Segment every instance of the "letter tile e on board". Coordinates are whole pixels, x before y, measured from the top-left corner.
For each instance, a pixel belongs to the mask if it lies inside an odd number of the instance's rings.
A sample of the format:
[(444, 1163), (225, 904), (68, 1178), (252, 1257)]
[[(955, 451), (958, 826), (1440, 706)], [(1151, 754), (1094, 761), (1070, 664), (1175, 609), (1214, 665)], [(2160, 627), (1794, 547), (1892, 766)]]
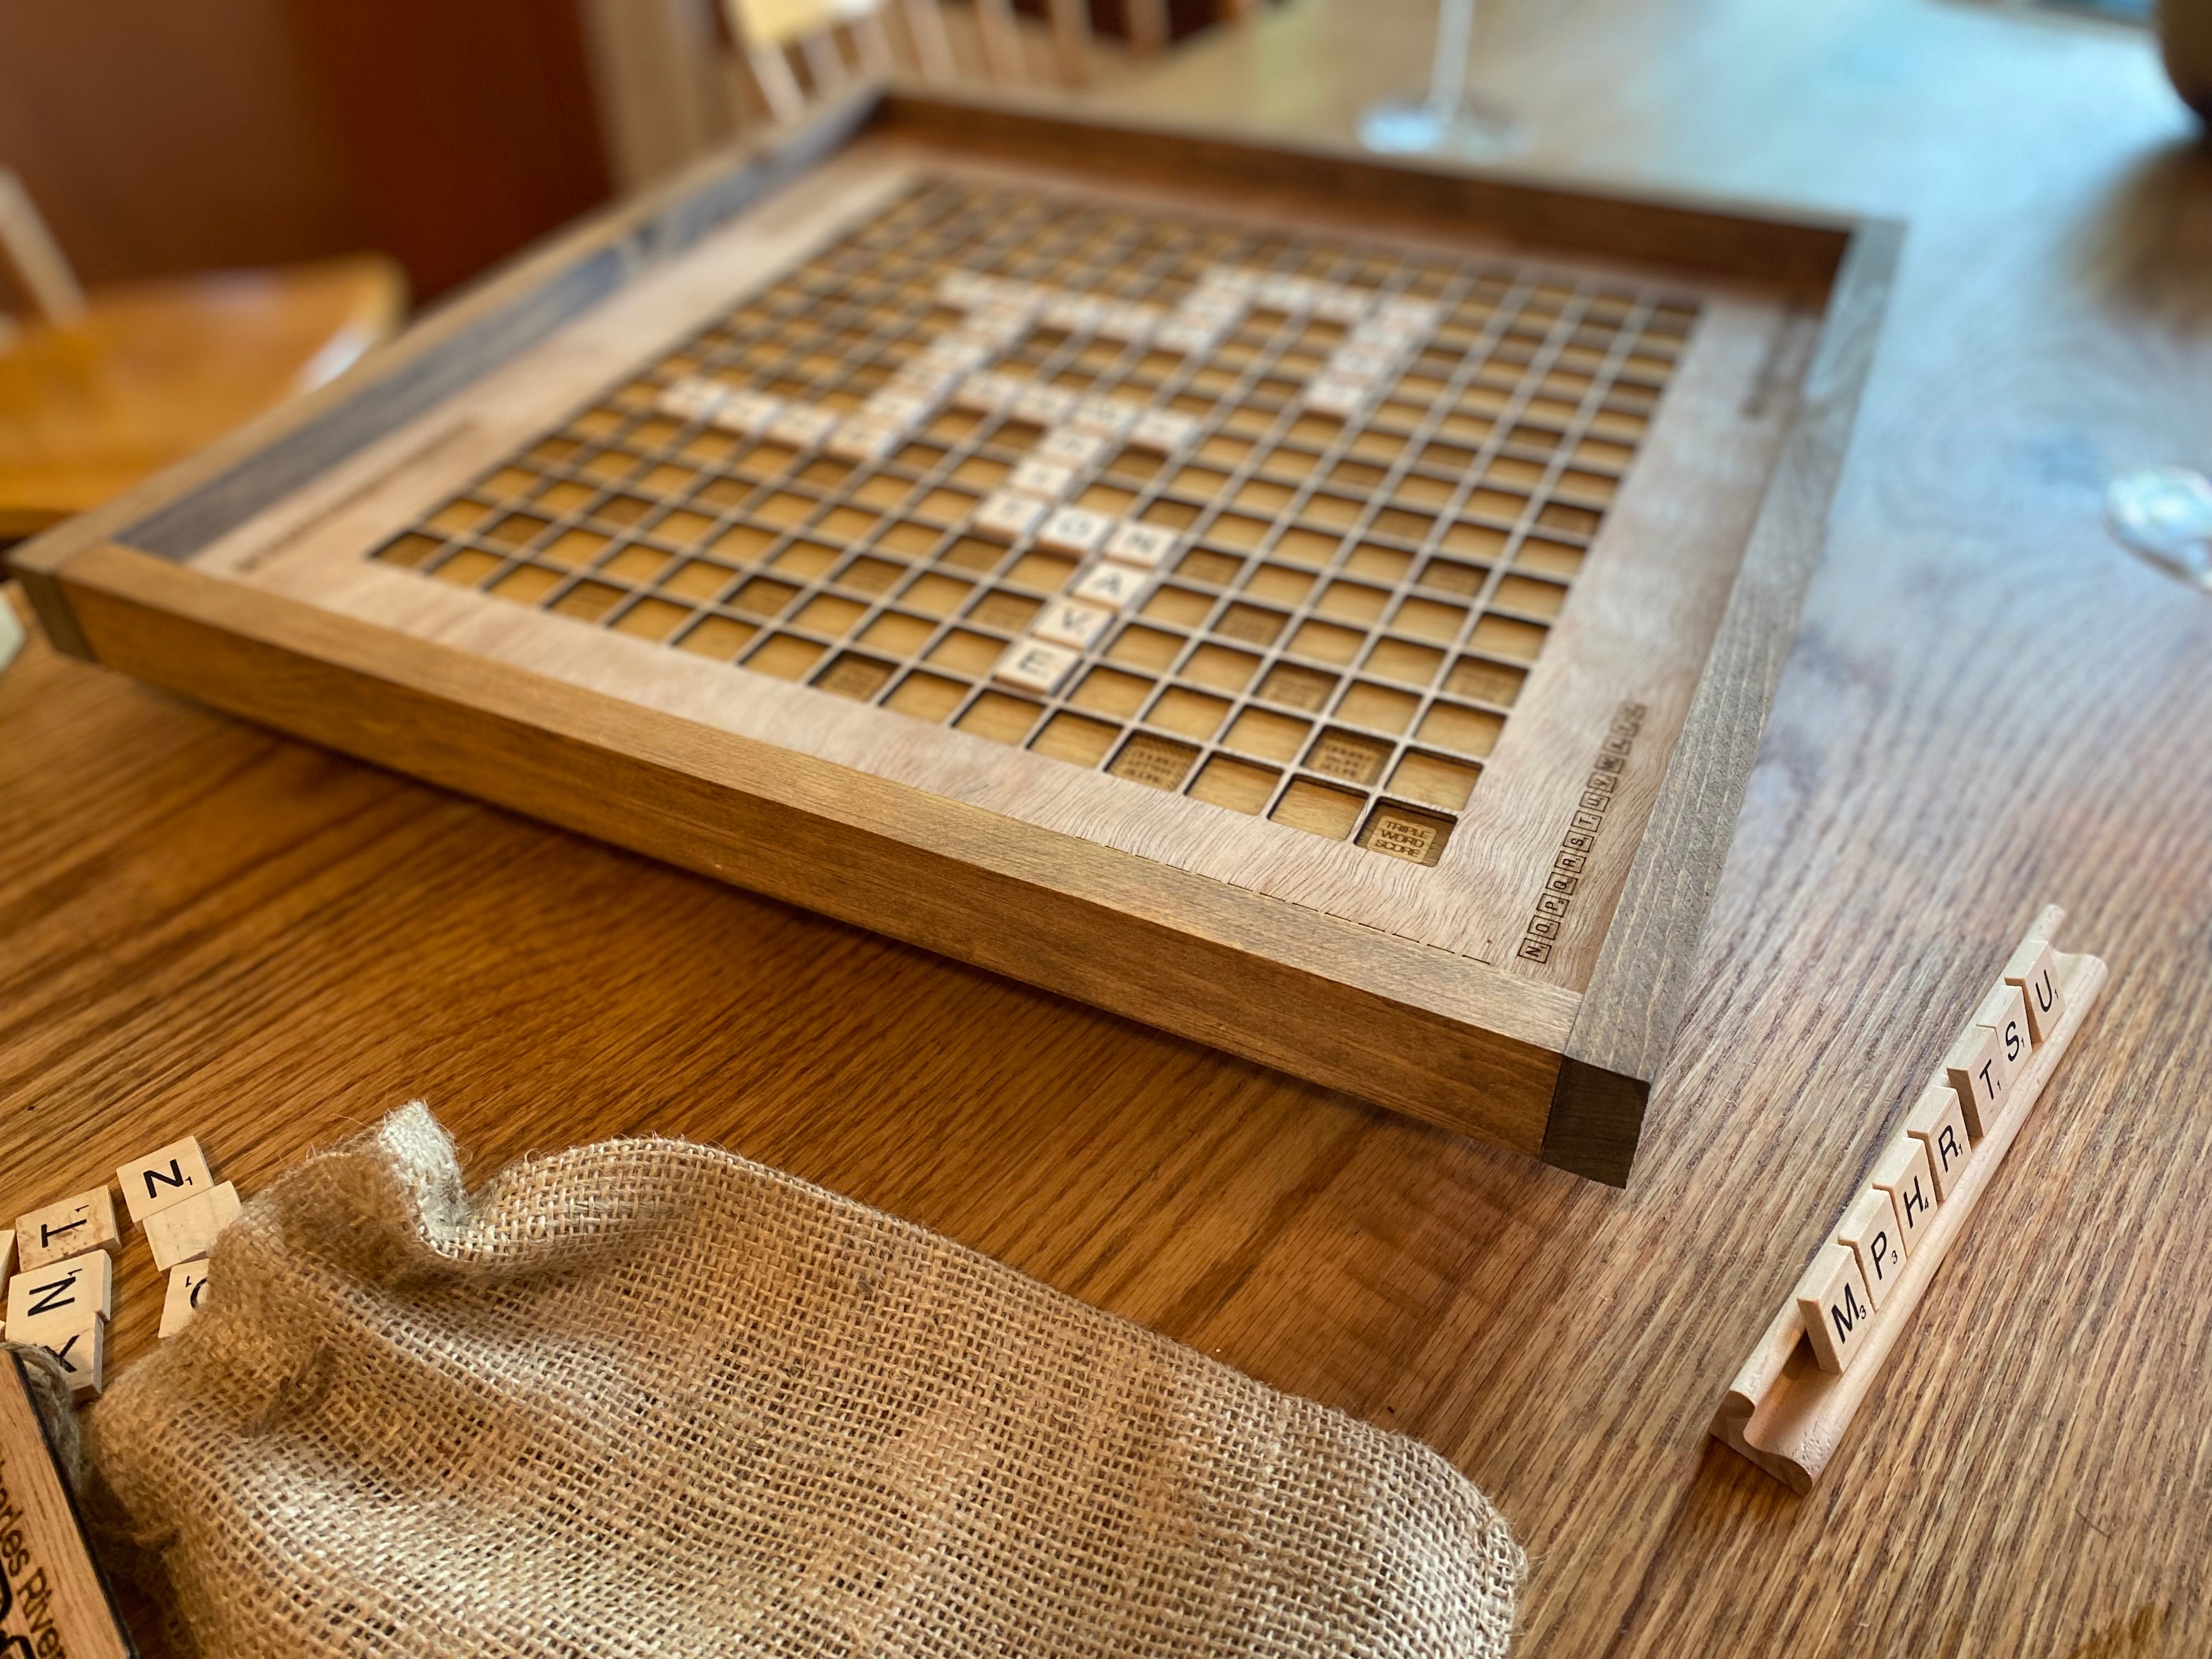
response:
[(93, 1249), (112, 1249), (120, 1242), (111, 1193), (104, 1182), (101, 1186), (17, 1218), (15, 1228), (21, 1271), (28, 1272)]
[(1831, 1241), (1816, 1255), (1796, 1286), (1796, 1299), (1818, 1364), (1824, 1371), (1842, 1372), (1863, 1343), (1875, 1310), (1855, 1255), (1848, 1246)]

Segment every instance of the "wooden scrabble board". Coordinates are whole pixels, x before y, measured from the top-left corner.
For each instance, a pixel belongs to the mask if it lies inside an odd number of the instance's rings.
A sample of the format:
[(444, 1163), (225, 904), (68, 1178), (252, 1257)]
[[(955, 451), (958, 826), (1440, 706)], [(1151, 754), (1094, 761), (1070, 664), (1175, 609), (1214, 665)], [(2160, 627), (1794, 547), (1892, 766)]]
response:
[(873, 93), (539, 254), (310, 400), (22, 558), (54, 634), (72, 648), (286, 728), (1079, 996), (1605, 1179), (1624, 1180), (1823, 520), (1894, 252), (1890, 228), (1584, 193), (1485, 177)]

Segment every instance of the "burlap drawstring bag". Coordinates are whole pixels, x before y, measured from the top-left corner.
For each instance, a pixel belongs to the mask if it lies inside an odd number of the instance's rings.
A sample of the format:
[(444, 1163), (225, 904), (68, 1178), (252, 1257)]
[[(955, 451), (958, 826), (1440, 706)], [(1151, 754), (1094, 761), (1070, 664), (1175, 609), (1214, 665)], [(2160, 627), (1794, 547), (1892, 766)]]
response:
[(89, 1455), (135, 1536), (151, 1547), (189, 1642), (210, 1659), (319, 1656), (1504, 1656), (1523, 1560), (1504, 1522), (1474, 1486), (1426, 1448), (1267, 1388), (924, 1231), (722, 1152), (680, 1141), (616, 1140), (515, 1164), (471, 1198), (450, 1140), (416, 1104), (270, 1185), (217, 1243), (208, 1299), (189, 1328), (124, 1374), (88, 1417)]

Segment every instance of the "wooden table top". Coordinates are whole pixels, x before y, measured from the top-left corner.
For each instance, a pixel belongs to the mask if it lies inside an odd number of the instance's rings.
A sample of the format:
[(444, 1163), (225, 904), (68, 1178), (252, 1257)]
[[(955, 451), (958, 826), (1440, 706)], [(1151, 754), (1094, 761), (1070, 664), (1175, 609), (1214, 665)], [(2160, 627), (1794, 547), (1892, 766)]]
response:
[[(2212, 171), (2139, 33), (2034, 12), (1931, 0), (1522, 3), (1480, 67), (1539, 127), (1530, 164), (1893, 215), (1911, 222), (1899, 284), (1817, 578), (1717, 902), (1698, 990), (1626, 1193), (1599, 1188), (1061, 1000), (218, 718), (33, 644), (0, 690), (0, 1173), (27, 1206), (188, 1130), (249, 1193), (298, 1157), (417, 1095), (436, 1106), (481, 1175), (524, 1151), (647, 1129), (706, 1138), (913, 1218), (1267, 1380), (1430, 1441), (1495, 1497), (1533, 1555), (1522, 1655), (2197, 1655), (2207, 1650), (2212, 1346), (2212, 603), (2122, 554), (2099, 526), (2100, 488), (2113, 468), (2212, 455)], [(1819, 1491), (1800, 1500), (1705, 1437), (1717, 1400), (1982, 982), (2045, 901), (2072, 909), (2061, 944), (2107, 957), (2114, 980)], [(1419, 0), (1309, 1), (1194, 50), (1111, 100), (1281, 131), (1342, 131), (1365, 99), (1419, 78)], [(142, 1243), (125, 1255), (112, 1351), (125, 1364), (150, 1342), (160, 1297)]]

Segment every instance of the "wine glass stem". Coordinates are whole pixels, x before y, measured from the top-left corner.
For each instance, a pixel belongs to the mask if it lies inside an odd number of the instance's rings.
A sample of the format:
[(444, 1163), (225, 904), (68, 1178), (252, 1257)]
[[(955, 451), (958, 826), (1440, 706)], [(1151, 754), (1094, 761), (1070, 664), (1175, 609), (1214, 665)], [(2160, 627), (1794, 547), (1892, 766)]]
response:
[(1438, 118), (1448, 118), (1460, 108), (1463, 99), (1474, 19), (1475, 0), (1440, 0), (1429, 100), (1430, 107)]

